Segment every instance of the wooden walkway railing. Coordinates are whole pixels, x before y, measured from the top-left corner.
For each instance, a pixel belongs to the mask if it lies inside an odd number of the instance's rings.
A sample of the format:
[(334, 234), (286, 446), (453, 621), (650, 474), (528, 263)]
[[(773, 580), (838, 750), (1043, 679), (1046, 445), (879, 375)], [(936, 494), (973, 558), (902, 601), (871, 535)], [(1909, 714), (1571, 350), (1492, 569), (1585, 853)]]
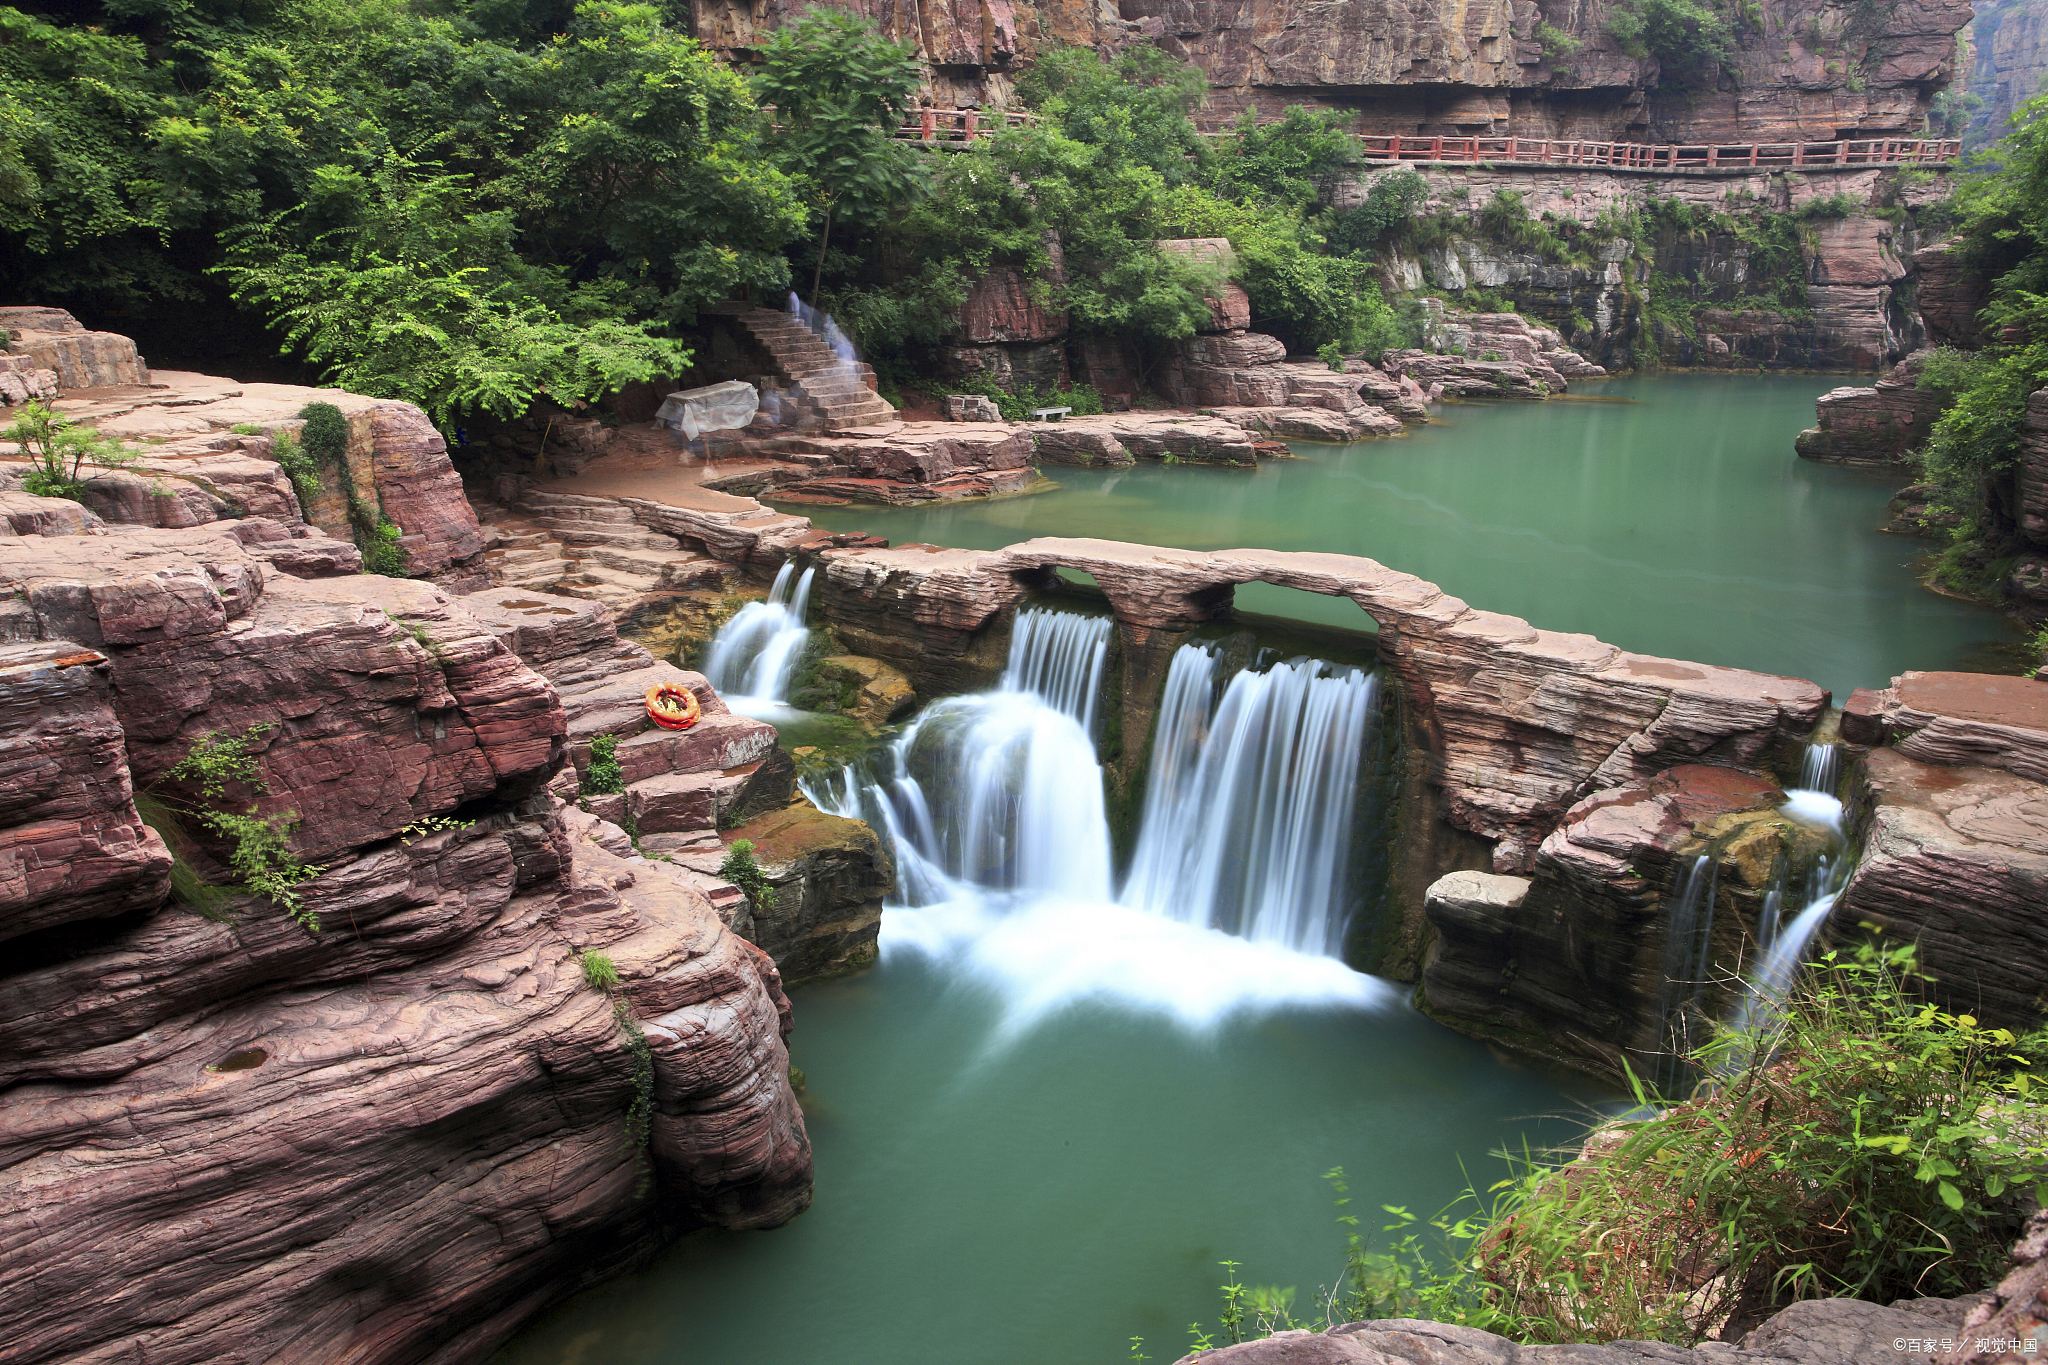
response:
[(955, 149), (967, 146), (983, 136), (991, 136), (1008, 128), (1020, 126), (1033, 121), (1033, 115), (1021, 112), (919, 109), (901, 125), (895, 135), (899, 139), (914, 141), (940, 148)]
[(1707, 171), (1758, 168), (1795, 168), (1906, 163), (1941, 164), (1957, 161), (1962, 151), (1959, 139), (1870, 139), (1812, 143), (1658, 145), (1600, 141), (1462, 136), (1368, 136), (1360, 139), (1367, 160), (1579, 166), (1648, 171)]

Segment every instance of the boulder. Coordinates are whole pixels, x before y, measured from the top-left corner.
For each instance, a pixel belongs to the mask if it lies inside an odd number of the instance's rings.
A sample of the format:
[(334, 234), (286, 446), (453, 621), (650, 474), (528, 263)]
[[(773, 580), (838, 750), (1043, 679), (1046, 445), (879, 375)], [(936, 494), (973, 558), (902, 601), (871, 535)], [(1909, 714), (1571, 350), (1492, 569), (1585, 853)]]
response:
[(977, 395), (950, 395), (945, 399), (947, 420), (958, 422), (980, 422), (995, 423), (1003, 420), (999, 409), (993, 399)]
[(883, 900), (894, 882), (888, 854), (868, 824), (819, 811), (807, 801), (801, 801), (753, 818), (726, 833), (728, 841), (751, 840), (753, 856), (772, 890), (765, 903), (752, 904), (744, 935), (773, 956), (786, 981), (795, 982), (839, 973), (871, 963), (876, 955)]
[(1837, 387), (1816, 400), (1817, 427), (1802, 431), (1795, 441), (1795, 452), (1802, 458), (1825, 462), (1894, 468), (1926, 440), (1944, 404), (1941, 394), (1919, 389), (1917, 379), (1927, 352), (1916, 352), (1895, 366), (1874, 388)]
[(1866, 922), (1919, 947), (1921, 966), (1934, 978), (1933, 993), (1948, 1008), (1976, 1015), (1988, 1024), (2024, 1030), (2048, 1020), (2048, 996), (2043, 996), (2041, 967), (2048, 953), (2048, 785), (1995, 766), (1939, 766), (1907, 756), (1902, 750), (1876, 749), (1865, 760), (1857, 789), (1858, 823), (1867, 831), (1856, 871), (1829, 918), (1838, 931), (1852, 935)]
[(1032, 297), (1028, 281), (1017, 269), (998, 265), (976, 282), (961, 311), (961, 336), (973, 344), (1050, 341), (1066, 335), (1067, 314), (1048, 311)]
[(88, 331), (66, 310), (48, 307), (14, 306), (0, 308), (0, 330), (11, 334), (4, 350), (25, 358), (38, 370), (55, 373), (57, 385), (66, 390), (120, 386), (148, 386), (151, 382), (150, 372), (131, 339), (108, 332)]
[(135, 807), (121, 724), (114, 708), (109, 660), (101, 653), (62, 639), (0, 643), (0, 941), (74, 920), (112, 917), (157, 906), (168, 892), (171, 857), (160, 836), (144, 824)]
[(1879, 725), (1902, 755), (1925, 763), (1948, 766), (1975, 765), (2001, 768), (2036, 782), (2048, 781), (2048, 681), (2003, 675), (1948, 672), (1907, 672), (1867, 702), (1869, 721)]
[(875, 731), (899, 718), (916, 705), (917, 696), (907, 676), (879, 660), (853, 655), (833, 655), (820, 660), (817, 671), (820, 684), (836, 691), (837, 708), (869, 731)]
[(2012, 1361), (2011, 1346), (1991, 1343), (2039, 1343), (2048, 1329), (2048, 1274), (2048, 1210), (2035, 1211), (2011, 1253), (2013, 1269), (1964, 1319), (1954, 1349), (1943, 1358), (1947, 1365), (1971, 1365), (2001, 1359)]
[(1922, 319), (1931, 344), (1974, 348), (1982, 344), (1986, 332), (1978, 316), (1989, 301), (1989, 284), (1957, 254), (1954, 242), (1926, 246), (1914, 253), (1912, 261), (1915, 278), (1914, 304)]

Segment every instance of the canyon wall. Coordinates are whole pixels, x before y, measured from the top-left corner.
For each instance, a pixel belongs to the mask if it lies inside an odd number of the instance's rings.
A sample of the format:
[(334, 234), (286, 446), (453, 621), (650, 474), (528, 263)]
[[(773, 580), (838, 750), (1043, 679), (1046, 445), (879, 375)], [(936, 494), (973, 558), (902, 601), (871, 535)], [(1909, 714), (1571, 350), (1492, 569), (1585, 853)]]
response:
[(1994, 142), (2008, 130), (2012, 114), (2026, 101), (2044, 92), (2044, 83), (2048, 83), (2048, 0), (1981, 0), (1968, 32), (1974, 62), (1967, 74), (1967, 90), (1982, 103), (1971, 114), (1969, 135), (1973, 146)]
[[(1339, 5), (1228, 0), (1041, 0), (852, 0), (842, 6), (913, 46), (927, 71), (927, 101), (943, 108), (1009, 106), (1017, 74), (1048, 45), (1068, 44), (1107, 50), (1150, 41), (1200, 67), (1212, 90), (1202, 121), (1217, 127), (1247, 108), (1268, 115), (1297, 102), (1357, 112), (1367, 133), (1464, 133), (1670, 142), (1804, 140), (1919, 134), (1932, 96), (1951, 78), (1957, 32), (1971, 17), (1966, 0), (1887, 5), (1866, 0), (1768, 0), (1734, 22), (1733, 58), (1724, 66), (1678, 71), (1626, 52), (1607, 26), (1615, 8), (1608, 0), (1487, 0), (1476, 4), (1385, 0)], [(809, 8), (794, 1), (691, 0), (691, 31), (727, 58), (744, 61), (777, 29)]]

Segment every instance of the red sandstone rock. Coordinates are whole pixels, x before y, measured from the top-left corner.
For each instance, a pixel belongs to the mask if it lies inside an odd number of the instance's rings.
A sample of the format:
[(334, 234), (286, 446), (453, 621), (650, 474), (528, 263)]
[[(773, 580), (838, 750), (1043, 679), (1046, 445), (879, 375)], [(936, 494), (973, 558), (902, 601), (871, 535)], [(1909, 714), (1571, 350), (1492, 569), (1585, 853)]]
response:
[(1930, 343), (1975, 347), (1983, 341), (1984, 328), (1978, 316), (1989, 300), (1989, 282), (1981, 279), (1955, 255), (1953, 243), (1941, 243), (1918, 250), (1912, 259), (1916, 282), (1914, 302), (1926, 326)]
[(65, 389), (116, 386), (146, 386), (152, 381), (149, 370), (130, 339), (111, 333), (86, 330), (67, 310), (46, 307), (0, 307), (0, 329), (12, 334), (4, 350), (26, 357), (39, 368), (55, 372), (59, 384)]
[(1049, 341), (1065, 335), (1068, 320), (1064, 312), (1049, 312), (1031, 297), (1028, 281), (1011, 267), (994, 267), (974, 285), (962, 310), (962, 336), (971, 343)]
[(1917, 761), (1902, 749), (1876, 749), (1864, 760), (1859, 797), (1868, 831), (1855, 873), (1830, 916), (1831, 923), (1850, 933), (1861, 923), (1875, 923), (1900, 941), (1919, 944), (1921, 965), (1934, 979), (1935, 996), (1949, 1008), (1974, 1014), (1990, 1024), (2021, 1029), (2037, 1026), (2048, 1012), (2037, 967), (2048, 955), (2048, 817), (2048, 784), (1994, 768), (1934, 766)]
[(1901, 754), (1924, 763), (1943, 765), (1973, 764), (2001, 768), (2036, 782), (2048, 781), (2048, 681), (2010, 676), (1948, 672), (1908, 672), (1866, 703), (1869, 716), (1884, 728)]
[(1925, 441), (1943, 405), (1940, 394), (1921, 390), (1916, 383), (1926, 352), (1918, 352), (1902, 361), (1873, 388), (1836, 388), (1816, 400), (1817, 427), (1801, 432), (1794, 445), (1800, 457), (1826, 462), (1887, 467), (1901, 463), (1909, 453)]
[(144, 826), (135, 808), (120, 724), (111, 702), (108, 660), (98, 652), (61, 639), (0, 645), (0, 940), (78, 919), (107, 917), (156, 906), (167, 892), (170, 856), (158, 834)]
[(2011, 1253), (2013, 1269), (1988, 1297), (1966, 1316), (1953, 1349), (1941, 1357), (1945, 1365), (1974, 1365), (1983, 1361), (2025, 1359), (2014, 1354), (2010, 1343), (2039, 1343), (2048, 1333), (2048, 1210), (2036, 1210)]
[(1840, 724), (1840, 736), (1846, 743), (1868, 746), (1876, 746), (1884, 742), (1881, 694), (1871, 689), (1856, 688), (1844, 704)]

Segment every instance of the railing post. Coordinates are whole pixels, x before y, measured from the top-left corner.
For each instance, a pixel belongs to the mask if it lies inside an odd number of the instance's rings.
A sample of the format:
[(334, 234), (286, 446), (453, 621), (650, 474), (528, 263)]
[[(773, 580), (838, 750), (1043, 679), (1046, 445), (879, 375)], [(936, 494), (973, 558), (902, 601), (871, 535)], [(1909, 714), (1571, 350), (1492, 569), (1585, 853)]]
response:
[(964, 134), (963, 141), (970, 143), (976, 140), (979, 120), (979, 111), (970, 109), (966, 112), (964, 120)]
[(1442, 161), (1443, 141), (1442, 135), (1433, 137), (1430, 148), (1430, 160), (1437, 161)]
[(1510, 162), (1517, 161), (1518, 138), (1511, 136), (1506, 141), (1506, 159)]
[(1847, 164), (1848, 146), (1848, 140), (1842, 140), (1837, 143), (1835, 160), (1836, 164)]
[(920, 111), (920, 136), (922, 141), (929, 142), (934, 141), (936, 129), (936, 111), (930, 108), (925, 108)]

